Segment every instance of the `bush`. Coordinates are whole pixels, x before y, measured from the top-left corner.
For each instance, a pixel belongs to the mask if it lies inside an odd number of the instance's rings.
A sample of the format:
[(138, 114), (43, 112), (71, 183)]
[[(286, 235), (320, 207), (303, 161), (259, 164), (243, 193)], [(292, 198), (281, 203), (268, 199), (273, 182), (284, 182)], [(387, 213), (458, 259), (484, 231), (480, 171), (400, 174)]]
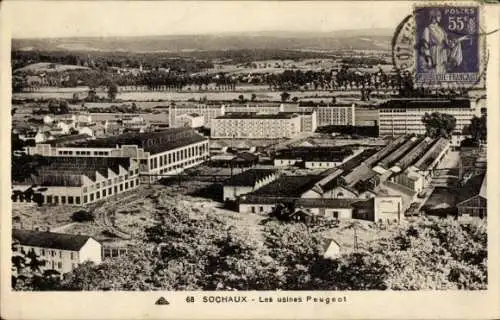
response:
[(76, 222), (81, 222), (94, 221), (94, 217), (93, 213), (85, 211), (86, 210), (79, 210), (81, 211), (74, 212), (71, 217), (72, 220)]

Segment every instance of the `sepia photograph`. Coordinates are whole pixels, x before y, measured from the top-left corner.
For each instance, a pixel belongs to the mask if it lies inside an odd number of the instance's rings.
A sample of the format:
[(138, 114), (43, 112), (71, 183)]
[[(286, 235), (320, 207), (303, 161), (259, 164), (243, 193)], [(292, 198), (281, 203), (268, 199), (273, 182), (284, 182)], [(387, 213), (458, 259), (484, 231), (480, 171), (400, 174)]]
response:
[[(2, 234), (8, 234), (8, 260), (1, 263), (10, 275), (2, 278), (12, 292), (113, 292), (208, 291), (203, 298), (183, 296), (184, 303), (246, 303), (236, 292), (329, 292), (326, 299), (308, 295), (247, 298), (253, 303), (307, 303), (312, 302), (347, 303), (345, 292), (399, 291), (487, 292), (491, 285), (488, 269), (488, 198), (487, 174), (491, 169), (488, 153), (488, 114), (494, 107), (487, 92), (491, 81), (498, 81), (498, 72), (491, 77), (487, 69), (495, 48), (489, 48), (487, 32), (499, 27), (487, 23), (482, 2), (380, 2), (379, 6), (365, 2), (237, 2), (115, 1), (7, 2), (10, 34), (9, 113), (5, 119), (10, 138), (8, 190), (4, 190)], [(168, 296), (162, 296), (155, 304), (169, 305)]]

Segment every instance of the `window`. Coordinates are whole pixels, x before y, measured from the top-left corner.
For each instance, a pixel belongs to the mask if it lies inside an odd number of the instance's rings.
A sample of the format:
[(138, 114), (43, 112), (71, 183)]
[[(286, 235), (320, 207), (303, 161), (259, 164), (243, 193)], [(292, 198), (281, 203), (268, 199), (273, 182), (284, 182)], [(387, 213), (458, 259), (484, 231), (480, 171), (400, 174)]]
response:
[(74, 197), (72, 196), (68, 196), (68, 204), (73, 204), (74, 202)]
[(83, 193), (87, 193), (88, 189), (89, 188), (85, 186), (84, 188), (83, 186)]
[(55, 269), (55, 262), (53, 261), (51, 262), (52, 268), (53, 269)]
[(90, 195), (90, 202), (94, 201), (94, 195), (92, 192)]
[(132, 181), (134, 180), (130, 181), (130, 187), (133, 188), (134, 186), (134, 181)]
[(254, 213), (255, 213), (255, 208), (253, 205), (251, 208), (251, 212)]
[(45, 254), (45, 249), (41, 249), (41, 255), (44, 256)]
[(107, 191), (105, 188), (103, 191), (102, 189), (102, 196), (105, 197), (106, 197)]
[(108, 195), (112, 195), (112, 188), (110, 188), (112, 187), (108, 188)]
[(52, 204), (52, 196), (47, 196), (47, 201), (46, 202), (50, 204), (51, 202)]
[(333, 217), (337, 219), (339, 218), (339, 212), (338, 211), (334, 211), (333, 213)]
[(72, 251), (70, 254), (70, 259), (73, 260), (74, 258), (74, 254)]
[(59, 254), (59, 258), (62, 258), (62, 252), (60, 249)]
[(128, 182), (125, 182), (125, 190), (127, 190), (129, 186)]
[(118, 187), (116, 186), (114, 186), (114, 193), (116, 194), (118, 191)]
[(123, 191), (123, 184), (120, 184), (120, 191)]
[(263, 212), (264, 210), (263, 206), (260, 206), (259, 208), (259, 212)]
[(51, 252), (51, 256), (54, 257), (56, 256), (56, 254), (55, 250), (52, 250)]
[(83, 199), (83, 203), (87, 203), (88, 199), (87, 195), (85, 195)]
[(96, 193), (96, 199), (100, 199), (100, 193), (98, 190)]
[(80, 204), (80, 197), (75, 197), (75, 202), (76, 204)]
[(64, 204), (66, 203), (66, 197), (65, 196), (61, 196), (61, 203)]
[(58, 262), (57, 265), (57, 266), (60, 270), (62, 267), (62, 262)]

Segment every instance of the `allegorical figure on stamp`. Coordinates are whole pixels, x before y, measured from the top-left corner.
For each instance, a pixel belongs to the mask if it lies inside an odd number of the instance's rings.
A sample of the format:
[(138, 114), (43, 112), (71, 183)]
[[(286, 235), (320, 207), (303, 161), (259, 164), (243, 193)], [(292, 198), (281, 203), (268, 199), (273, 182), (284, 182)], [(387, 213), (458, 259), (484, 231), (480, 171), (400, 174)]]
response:
[(439, 9), (435, 8), (429, 11), (430, 24), (424, 29), (422, 36), (422, 42), (421, 55), (420, 59), (425, 60), (421, 64), (425, 72), (446, 73), (459, 66), (463, 60), (461, 42), (469, 38), (466, 36), (452, 39), (444, 28), (440, 25), (441, 21), (441, 13)]

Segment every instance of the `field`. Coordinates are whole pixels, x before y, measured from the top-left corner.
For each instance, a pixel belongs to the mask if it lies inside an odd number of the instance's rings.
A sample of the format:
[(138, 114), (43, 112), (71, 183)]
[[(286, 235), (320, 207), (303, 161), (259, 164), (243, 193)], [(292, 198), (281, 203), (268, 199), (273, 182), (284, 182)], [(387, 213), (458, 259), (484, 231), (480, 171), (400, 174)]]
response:
[[(70, 218), (70, 214), (80, 209), (76, 207), (62, 206), (49, 206), (37, 207), (33, 205), (15, 205), (13, 209), (13, 217), (20, 217), (24, 224), (23, 227), (29, 229), (37, 227), (43, 230), (48, 227), (52, 229), (58, 227), (55, 231), (73, 234), (83, 234), (92, 236), (107, 246), (119, 246), (134, 245), (143, 235), (144, 228), (153, 225), (156, 213), (176, 207), (180, 212), (187, 212), (194, 217), (202, 217), (206, 215), (216, 215), (230, 225), (242, 231), (250, 233), (253, 238), (263, 240), (263, 234), (264, 222), (268, 217), (256, 214), (242, 214), (224, 208), (221, 203), (213, 200), (210, 192), (221, 192), (221, 189), (214, 186), (211, 182), (191, 181), (179, 184), (174, 182), (168, 185), (143, 185), (128, 194), (121, 195), (119, 199), (111, 199), (103, 203), (97, 211), (104, 212), (113, 212), (114, 223), (106, 222), (106, 217), (96, 211), (96, 217), (94, 222), (73, 223)], [(343, 247), (345, 251), (353, 250), (353, 232), (350, 222), (346, 221), (335, 227), (320, 231), (322, 235), (335, 238)], [(360, 222), (357, 230), (359, 243), (361, 248), (369, 242), (389, 234), (389, 230), (381, 229), (376, 225), (366, 222)], [(121, 237), (122, 232), (131, 237)], [(121, 232), (114, 232), (115, 228)]]
[(14, 73), (19, 72), (32, 72), (36, 73), (43, 72), (59, 72), (71, 70), (88, 70), (89, 68), (87, 67), (74, 65), (56, 64), (58, 63), (53, 64), (51, 63), (42, 62), (38, 63), (34, 63), (15, 70)]
[(40, 207), (33, 203), (13, 203), (12, 212), (13, 223), (26, 229), (42, 228), (54, 228), (62, 226), (72, 222), (71, 219), (71, 214), (81, 208), (70, 206), (51, 206), (47, 205)]
[[(127, 101), (148, 101), (152, 102), (171, 101), (186, 101), (192, 99), (196, 101), (203, 99), (214, 101), (221, 100), (238, 100), (240, 95), (243, 95), (245, 99), (250, 100), (252, 93), (256, 93), (257, 101), (281, 101), (281, 96), (282, 91), (270, 91), (267, 86), (248, 86), (238, 86), (235, 91), (183, 91), (179, 92), (159, 91), (145, 91), (123, 92), (118, 93), (117, 99)], [(360, 90), (336, 91), (288, 91), (290, 94), (290, 101), (294, 96), (301, 100), (313, 100), (318, 101), (322, 100), (326, 103), (330, 102), (333, 97), (337, 98), (338, 102), (360, 102)], [(37, 99), (71, 99), (74, 92), (86, 92), (83, 89), (73, 90), (69, 90), (73, 88), (62, 88), (65, 90), (58, 90), (49, 91), (27, 92), (13, 93), (12, 98), (16, 100)], [(106, 93), (102, 92), (96, 95), (106, 98)], [(377, 99), (373, 99), (372, 103), (377, 101)]]

